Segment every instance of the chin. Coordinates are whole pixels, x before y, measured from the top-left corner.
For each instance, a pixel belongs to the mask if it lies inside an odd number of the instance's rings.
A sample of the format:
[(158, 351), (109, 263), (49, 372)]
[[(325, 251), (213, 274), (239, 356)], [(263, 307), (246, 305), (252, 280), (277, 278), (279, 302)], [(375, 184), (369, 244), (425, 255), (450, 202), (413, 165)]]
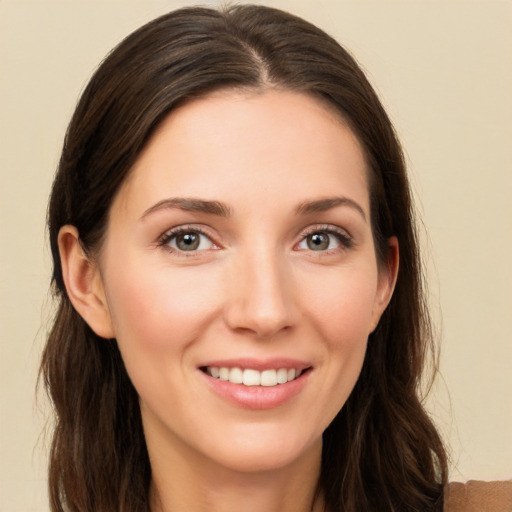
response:
[(280, 470), (296, 463), (301, 460), (314, 460), (317, 456), (320, 460), (322, 442), (320, 437), (314, 441), (306, 442), (302, 439), (294, 439), (289, 436), (276, 436), (268, 437), (261, 434), (251, 436), (242, 436), (238, 439), (231, 439), (227, 446), (216, 446), (215, 453), (211, 453), (210, 458), (214, 460), (221, 466), (232, 471), (242, 473), (258, 473)]

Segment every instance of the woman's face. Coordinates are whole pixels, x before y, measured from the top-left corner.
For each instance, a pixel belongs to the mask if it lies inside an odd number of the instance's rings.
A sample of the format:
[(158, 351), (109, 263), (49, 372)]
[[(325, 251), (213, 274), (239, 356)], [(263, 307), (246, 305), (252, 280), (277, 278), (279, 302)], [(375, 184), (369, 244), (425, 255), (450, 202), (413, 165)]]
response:
[(156, 131), (113, 203), (106, 238), (99, 257), (100, 274), (112, 326), (128, 372), (139, 395), (149, 452), (173, 458), (177, 453), (240, 471), (278, 468), (320, 451), (322, 433), (347, 400), (361, 369), (368, 339), (389, 299), (394, 281), (394, 265), (378, 267), (371, 230), (367, 170), (361, 147), (351, 130), (322, 103), (303, 94), (273, 91), (256, 94), (221, 92), (192, 102), (173, 112)]

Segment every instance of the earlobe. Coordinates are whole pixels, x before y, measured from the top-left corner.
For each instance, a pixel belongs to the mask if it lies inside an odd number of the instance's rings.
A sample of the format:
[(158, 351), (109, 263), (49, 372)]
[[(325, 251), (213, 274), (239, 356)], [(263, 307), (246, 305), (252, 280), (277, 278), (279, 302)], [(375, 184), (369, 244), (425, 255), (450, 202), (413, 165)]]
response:
[(86, 255), (80, 242), (78, 230), (74, 226), (66, 225), (59, 230), (58, 241), (63, 277), (67, 293), (75, 309), (97, 335), (104, 338), (115, 338), (110, 314), (106, 300), (102, 278), (97, 264)]
[(388, 240), (388, 253), (386, 262), (383, 263), (379, 269), (379, 273), (377, 290), (372, 318), (372, 327), (371, 331), (375, 330), (382, 315), (389, 303), (393, 294), (398, 275), (399, 263), (399, 246), (397, 238), (394, 236)]

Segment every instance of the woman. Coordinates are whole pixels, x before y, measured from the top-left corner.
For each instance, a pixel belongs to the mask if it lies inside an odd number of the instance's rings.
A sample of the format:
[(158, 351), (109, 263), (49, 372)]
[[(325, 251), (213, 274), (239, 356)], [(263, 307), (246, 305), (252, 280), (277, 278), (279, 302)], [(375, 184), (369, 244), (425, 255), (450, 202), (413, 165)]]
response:
[(365, 76), (345, 50), (319, 29), (289, 14), (263, 7), (237, 6), (220, 11), (199, 8), (178, 10), (151, 22), (124, 40), (104, 61), (85, 90), (69, 127), (49, 206), (49, 226), (59, 310), (43, 356), (42, 371), (57, 414), (50, 464), (50, 495), (53, 510), (99, 511), (262, 510), (271, 511), (442, 510), (447, 470), (443, 444), (421, 404), (418, 390), (424, 359), (431, 346), (409, 190), (401, 151), (391, 124)]

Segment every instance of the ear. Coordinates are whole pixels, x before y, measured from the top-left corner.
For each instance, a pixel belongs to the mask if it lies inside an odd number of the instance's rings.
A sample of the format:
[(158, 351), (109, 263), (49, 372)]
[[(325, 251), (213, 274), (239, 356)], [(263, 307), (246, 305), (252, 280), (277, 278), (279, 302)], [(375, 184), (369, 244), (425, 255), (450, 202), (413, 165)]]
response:
[(398, 274), (399, 264), (399, 246), (397, 238), (394, 236), (388, 240), (387, 260), (379, 265), (378, 274), (378, 279), (377, 288), (372, 316), (372, 324), (371, 333), (376, 328), (382, 315), (389, 303), (393, 294)]
[(75, 309), (97, 335), (104, 338), (115, 338), (110, 314), (107, 303), (102, 278), (97, 264), (86, 255), (80, 242), (78, 230), (74, 226), (66, 225), (59, 230), (58, 243), (62, 268), (63, 278), (67, 293)]

